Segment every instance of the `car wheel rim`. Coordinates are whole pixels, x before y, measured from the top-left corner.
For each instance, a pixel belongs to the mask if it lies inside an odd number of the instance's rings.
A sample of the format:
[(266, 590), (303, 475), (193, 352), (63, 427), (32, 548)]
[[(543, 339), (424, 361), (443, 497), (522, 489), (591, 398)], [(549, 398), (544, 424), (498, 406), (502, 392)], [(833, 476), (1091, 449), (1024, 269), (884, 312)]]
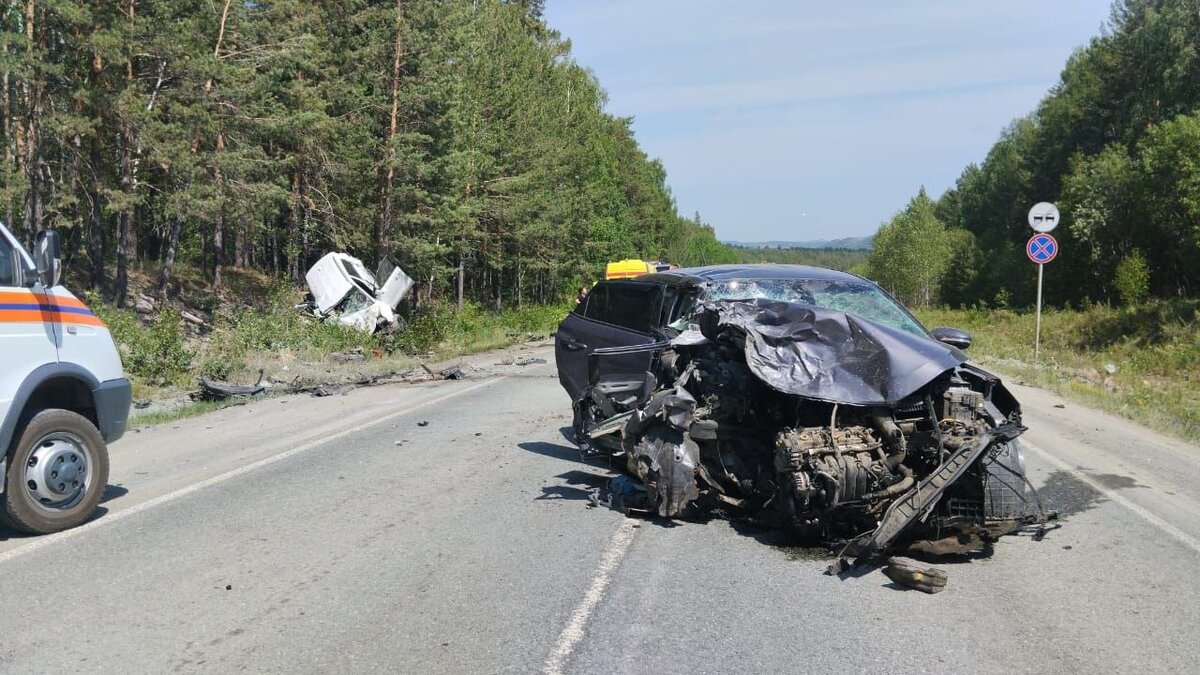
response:
[(82, 500), (92, 482), (92, 456), (85, 443), (75, 435), (63, 432), (58, 432), (47, 435), (38, 441), (26, 462), (25, 475), (26, 490), (33, 502), (42, 508), (51, 511), (62, 511), (72, 508)]

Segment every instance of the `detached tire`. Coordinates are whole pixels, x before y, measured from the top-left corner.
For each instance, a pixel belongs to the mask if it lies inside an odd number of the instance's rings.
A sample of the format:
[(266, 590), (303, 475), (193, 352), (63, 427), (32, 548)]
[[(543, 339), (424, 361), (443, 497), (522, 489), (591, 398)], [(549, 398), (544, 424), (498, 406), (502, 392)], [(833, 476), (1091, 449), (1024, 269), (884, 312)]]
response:
[(97, 428), (85, 417), (67, 410), (50, 409), (39, 412), (30, 419), (8, 454), (8, 465), (3, 494), (0, 498), (0, 520), (14, 529), (36, 534), (46, 534), (71, 528), (89, 520), (96, 508), (108, 480), (109, 462), (106, 446)]

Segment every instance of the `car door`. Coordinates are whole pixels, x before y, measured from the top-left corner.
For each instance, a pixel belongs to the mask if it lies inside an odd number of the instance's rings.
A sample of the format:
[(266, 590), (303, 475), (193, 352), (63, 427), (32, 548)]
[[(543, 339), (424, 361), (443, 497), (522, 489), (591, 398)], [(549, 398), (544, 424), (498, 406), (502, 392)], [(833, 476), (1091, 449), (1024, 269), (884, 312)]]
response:
[(33, 274), (31, 262), (23, 257), (15, 242), (0, 227), (0, 420), (7, 414), (18, 388), (37, 367), (58, 362), (59, 327), (53, 309), (53, 302), (48, 290), (39, 288), (36, 292), (27, 281)]
[(625, 374), (641, 377), (647, 371), (652, 355), (648, 352), (627, 354), (595, 355), (597, 350), (650, 344), (660, 339), (656, 334), (663, 301), (663, 288), (661, 284), (631, 281), (605, 281), (597, 284), (588, 295), (560, 325), (555, 337), (555, 354), (560, 382), (573, 400), (582, 400), (587, 394), (591, 384), (590, 361), (596, 356), (597, 375), (601, 378)]

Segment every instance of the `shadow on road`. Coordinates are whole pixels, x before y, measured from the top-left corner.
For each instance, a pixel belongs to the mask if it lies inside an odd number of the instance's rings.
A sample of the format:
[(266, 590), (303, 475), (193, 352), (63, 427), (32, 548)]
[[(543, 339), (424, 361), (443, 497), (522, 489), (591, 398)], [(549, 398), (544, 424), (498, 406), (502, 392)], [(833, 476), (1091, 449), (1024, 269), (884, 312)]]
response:
[(102, 504), (119, 498), (128, 494), (130, 490), (120, 485), (109, 484), (106, 487), (101, 497), (100, 502)]
[(534, 442), (524, 442), (518, 443), (518, 447), (532, 453), (567, 461), (583, 463), (582, 459), (577, 448), (569, 446), (539, 441)]
[[(128, 489), (119, 485), (108, 484), (105, 488), (101, 496), (100, 503), (102, 504), (121, 497), (129, 493)], [(44, 535), (31, 534), (17, 531), (7, 527), (0, 526), (0, 541), (20, 540), (25, 539), (36, 538)], [(100, 505), (95, 511), (91, 518), (88, 519), (88, 523), (101, 519), (108, 513), (108, 509)]]
[(598, 490), (606, 488), (610, 480), (609, 476), (577, 470), (572, 470), (554, 477), (562, 480), (563, 484), (542, 487), (542, 496), (536, 497), (535, 500), (562, 499), (582, 501), (587, 499)]

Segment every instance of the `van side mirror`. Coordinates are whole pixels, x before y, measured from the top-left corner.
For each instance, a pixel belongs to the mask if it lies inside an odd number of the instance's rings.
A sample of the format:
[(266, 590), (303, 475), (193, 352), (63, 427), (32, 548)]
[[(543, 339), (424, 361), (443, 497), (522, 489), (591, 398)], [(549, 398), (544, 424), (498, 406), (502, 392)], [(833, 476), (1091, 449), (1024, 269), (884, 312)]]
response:
[(58, 233), (52, 230), (44, 230), (38, 233), (36, 240), (34, 260), (36, 268), (38, 282), (44, 287), (48, 288), (58, 285), (61, 277), (60, 244), (60, 239)]
[(962, 350), (967, 349), (972, 343), (972, 338), (970, 334), (961, 329), (950, 327), (936, 327), (931, 332), (934, 338), (939, 341)]

